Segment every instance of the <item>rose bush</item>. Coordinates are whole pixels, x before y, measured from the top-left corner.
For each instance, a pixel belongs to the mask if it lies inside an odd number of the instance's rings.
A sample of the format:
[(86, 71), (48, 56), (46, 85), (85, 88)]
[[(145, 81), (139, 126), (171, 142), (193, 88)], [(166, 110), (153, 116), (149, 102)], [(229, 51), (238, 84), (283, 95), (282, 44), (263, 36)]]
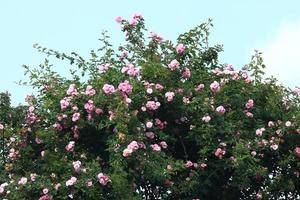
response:
[(0, 177), (0, 199), (37, 199), (41, 200), (60, 199), (227, 199), (293, 199), (299, 198), (300, 190), (300, 135), (299, 88), (291, 89), (279, 85), (274, 78), (263, 79), (263, 70), (264, 66), (260, 53), (256, 52), (250, 63), (240, 70), (235, 70), (231, 64), (219, 64), (218, 53), (222, 51), (221, 45), (209, 46), (208, 38), (211, 21), (202, 24), (179, 36), (175, 44), (152, 32), (145, 36), (147, 32), (142, 15), (136, 12), (131, 20), (125, 20), (120, 17), (115, 18), (125, 35), (126, 43), (115, 50), (109, 42), (105, 32), (102, 36), (103, 47), (91, 52), (91, 59), (85, 59), (73, 52), (70, 55), (35, 45), (38, 50), (49, 56), (70, 62), (70, 77), (64, 77), (54, 71), (48, 59), (37, 68), (25, 66), (25, 73), (29, 78), (28, 84), (39, 91), (36, 97), (30, 96), (26, 98), (28, 105), (24, 113), (24, 121), (21, 114), (13, 120), (7, 118), (9, 113), (20, 112), (8, 105), (1, 110), (1, 129), (4, 135), (3, 166)]

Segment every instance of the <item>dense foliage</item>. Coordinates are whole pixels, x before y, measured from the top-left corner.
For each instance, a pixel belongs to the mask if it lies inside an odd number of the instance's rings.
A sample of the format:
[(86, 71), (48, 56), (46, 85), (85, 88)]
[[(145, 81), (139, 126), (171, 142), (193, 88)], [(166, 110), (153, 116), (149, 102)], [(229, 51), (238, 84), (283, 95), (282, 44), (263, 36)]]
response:
[(4, 136), (3, 166), (0, 177), (0, 199), (37, 199), (41, 200), (60, 199), (197, 199), (205, 200), (220, 199), (293, 199), (299, 198), (300, 190), (300, 136), (299, 87), (292, 90), (279, 85), (274, 78), (266, 79), (262, 78), (264, 65), (260, 53), (256, 52), (250, 63), (240, 70), (235, 70), (232, 65), (219, 63), (218, 55), (222, 50), (222, 45), (209, 46), (208, 41), (210, 22), (202, 24), (179, 36), (175, 45), (152, 31), (149, 37), (145, 37), (146, 30), (143, 17), (137, 12), (132, 19), (127, 21), (118, 16), (116, 20), (125, 34), (126, 43), (115, 50), (109, 42), (105, 32), (102, 36), (103, 47), (91, 52), (91, 59), (84, 59), (74, 52), (69, 55), (35, 45), (38, 50), (48, 56), (68, 61), (71, 66), (69, 79), (54, 71), (48, 59), (36, 68), (25, 66), (25, 73), (29, 78), (28, 84), (39, 91), (37, 97), (27, 96), (28, 107), (10, 107), (8, 95), (2, 94), (1, 99), (0, 128)]

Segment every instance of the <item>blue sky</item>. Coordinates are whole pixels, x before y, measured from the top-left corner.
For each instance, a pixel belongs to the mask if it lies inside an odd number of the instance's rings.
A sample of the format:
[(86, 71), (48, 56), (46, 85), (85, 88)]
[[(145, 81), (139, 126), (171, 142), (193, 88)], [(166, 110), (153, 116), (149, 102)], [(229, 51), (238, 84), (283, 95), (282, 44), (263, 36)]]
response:
[[(0, 5), (0, 67), (1, 71), (0, 84), (0, 91), (10, 91), (14, 105), (24, 101), (24, 97), (32, 92), (31, 88), (19, 86), (13, 82), (24, 79), (21, 64), (36, 66), (43, 60), (43, 55), (32, 48), (32, 44), (39, 43), (43, 46), (66, 52), (74, 51), (84, 56), (88, 56), (90, 50), (98, 48), (98, 40), (101, 30), (109, 30), (113, 43), (118, 44), (122, 41), (123, 35), (114, 20), (117, 15), (127, 18), (131, 18), (133, 13), (137, 11), (142, 13), (145, 19), (148, 30), (157, 32), (167, 39), (175, 40), (179, 34), (212, 17), (214, 26), (211, 36), (211, 44), (224, 44), (225, 51), (221, 55), (221, 62), (234, 64), (238, 68), (247, 63), (254, 49), (258, 49), (264, 52), (268, 73), (273, 74), (288, 86), (300, 85), (300, 80), (297, 76), (300, 72), (300, 62), (298, 58), (300, 53), (300, 16), (299, 11), (300, 1), (296, 0), (283, 1), (279, 0), (267, 0), (263, 1), (255, 0), (229, 0), (225, 1), (209, 0), (204, 1), (200, 0), (171, 1), (167, 0), (124, 0), (120, 1), (112, 0), (107, 1), (85, 0), (51, 0), (46, 1), (36, 0), (1, 0)], [(68, 66), (63, 64), (58, 65), (57, 70), (63, 72)]]

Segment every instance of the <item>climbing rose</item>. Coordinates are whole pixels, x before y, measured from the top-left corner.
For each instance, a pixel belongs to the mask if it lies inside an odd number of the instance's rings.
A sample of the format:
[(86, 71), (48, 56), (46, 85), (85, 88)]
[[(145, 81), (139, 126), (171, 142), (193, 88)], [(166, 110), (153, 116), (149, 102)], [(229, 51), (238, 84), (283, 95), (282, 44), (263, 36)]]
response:
[(216, 81), (214, 81), (214, 82), (210, 84), (210, 88), (212, 92), (218, 92), (220, 89), (220, 84)]
[(109, 176), (102, 174), (104, 173), (99, 173), (97, 176), (98, 179), (100, 184), (104, 186), (107, 185), (107, 184), (110, 180)]
[(154, 144), (149, 146), (151, 147), (153, 151), (157, 151), (157, 152), (161, 151), (161, 147), (157, 144)]
[(176, 59), (172, 60), (168, 65), (169, 69), (171, 69), (171, 71), (173, 71), (179, 68), (180, 64)]
[(181, 43), (179, 44), (178, 44), (176, 48), (176, 52), (179, 54), (183, 54), (183, 53), (185, 49), (185, 45)]
[(175, 94), (173, 93), (175, 92), (166, 92), (165, 94), (165, 98), (166, 97), (168, 102), (173, 101), (173, 98)]
[(66, 186), (72, 186), (77, 182), (77, 178), (75, 177), (71, 177), (70, 179), (66, 181)]
[(300, 157), (300, 147), (296, 147), (294, 151), (297, 156)]
[(216, 109), (217, 112), (221, 114), (224, 114), (226, 110), (225, 109), (223, 106), (218, 106)]
[(254, 105), (254, 101), (251, 99), (249, 99), (245, 105), (245, 106), (247, 109), (251, 109)]
[(104, 84), (103, 88), (102, 89), (104, 93), (109, 95), (114, 93), (115, 91), (115, 89), (113, 85), (108, 84)]

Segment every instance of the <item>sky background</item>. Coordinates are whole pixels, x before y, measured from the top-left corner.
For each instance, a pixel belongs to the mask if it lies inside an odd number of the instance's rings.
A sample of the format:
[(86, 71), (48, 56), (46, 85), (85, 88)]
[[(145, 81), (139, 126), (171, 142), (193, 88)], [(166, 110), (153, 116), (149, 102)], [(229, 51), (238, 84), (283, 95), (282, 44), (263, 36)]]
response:
[[(187, 0), (183, 1), (169, 0), (111, 0), (107, 1), (85, 0), (25, 0), (0, 0), (0, 91), (9, 91), (12, 95), (13, 104), (23, 103), (26, 94), (31, 94), (33, 90), (27, 87), (20, 86), (15, 83), (24, 78), (22, 64), (36, 66), (43, 61), (44, 56), (31, 47), (36, 42), (46, 47), (69, 53), (74, 51), (87, 58), (91, 49), (96, 49), (100, 46), (98, 39), (102, 30), (108, 30), (111, 36), (111, 42), (117, 45), (124, 39), (118, 24), (113, 20), (119, 15), (127, 19), (131, 18), (134, 12), (140, 12), (144, 16), (148, 30), (157, 32), (165, 38), (175, 41), (178, 35), (203, 22), (209, 18), (213, 19), (214, 26), (210, 38), (211, 44), (224, 44), (224, 51), (220, 56), (220, 63), (232, 63), (237, 69), (249, 62), (255, 48), (262, 51), (267, 66), (266, 73), (274, 75), (288, 87), (300, 86), (300, 1), (296, 0), (262, 0), (228, 0), (224, 1), (216, 0)], [(63, 73), (68, 69), (67, 63), (57, 64), (56, 69)]]

